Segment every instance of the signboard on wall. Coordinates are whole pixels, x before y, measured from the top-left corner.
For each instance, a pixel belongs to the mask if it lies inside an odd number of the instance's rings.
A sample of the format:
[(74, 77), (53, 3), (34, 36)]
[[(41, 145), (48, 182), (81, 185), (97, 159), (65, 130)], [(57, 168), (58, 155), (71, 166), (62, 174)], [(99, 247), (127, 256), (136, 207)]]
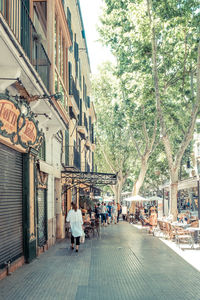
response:
[[(34, 116), (30, 109), (29, 105), (24, 101), (24, 103), (10, 98), (6, 95), (0, 95), (0, 136), (4, 137), (14, 145), (19, 145), (23, 148), (28, 152), (29, 148), (34, 148), (38, 150), (40, 146), (43, 139), (43, 134), (38, 128), (38, 121), (34, 120)], [(25, 109), (25, 113), (21, 111), (22, 104)], [(20, 105), (21, 102), (21, 107)]]

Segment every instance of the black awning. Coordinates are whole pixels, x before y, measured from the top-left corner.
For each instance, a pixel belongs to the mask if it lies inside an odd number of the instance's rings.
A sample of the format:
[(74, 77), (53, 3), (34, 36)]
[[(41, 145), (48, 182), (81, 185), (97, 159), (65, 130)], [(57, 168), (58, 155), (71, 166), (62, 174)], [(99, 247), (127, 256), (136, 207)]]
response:
[(76, 185), (80, 184), (99, 185), (115, 185), (117, 182), (117, 175), (115, 174), (106, 173), (92, 172), (84, 172), (77, 170), (72, 169), (70, 168), (66, 168), (65, 170), (61, 172), (62, 174), (62, 179), (65, 180), (66, 180), (66, 182), (72, 181), (72, 184), (76, 184)]

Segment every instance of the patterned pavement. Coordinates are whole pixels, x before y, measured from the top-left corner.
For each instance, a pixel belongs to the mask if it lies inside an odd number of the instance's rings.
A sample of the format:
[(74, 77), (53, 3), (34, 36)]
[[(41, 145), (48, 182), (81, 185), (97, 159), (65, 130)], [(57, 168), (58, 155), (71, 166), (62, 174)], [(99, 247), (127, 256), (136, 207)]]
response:
[(157, 238), (147, 234), (145, 231), (137, 229), (131, 225), (125, 222), (121, 222), (117, 225), (111, 225), (102, 229), (100, 238), (86, 239), (85, 244), (81, 245), (79, 253), (76, 253), (71, 250), (69, 240), (57, 244), (30, 264), (26, 264), (11, 275), (0, 281), (0, 300), (20, 300), (24, 299), (31, 300), (39, 299), (74, 300), (115, 300), (119, 299), (142, 300), (200, 300), (200, 273), (191, 266), (169, 248)]

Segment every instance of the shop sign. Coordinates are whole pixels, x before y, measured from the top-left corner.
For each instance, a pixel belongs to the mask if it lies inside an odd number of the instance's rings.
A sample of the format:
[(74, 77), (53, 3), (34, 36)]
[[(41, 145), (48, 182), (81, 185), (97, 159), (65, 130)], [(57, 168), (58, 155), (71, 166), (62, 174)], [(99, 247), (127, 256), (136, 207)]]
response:
[(38, 121), (35, 120), (33, 114), (30, 109), (30, 106), (26, 102), (22, 103), (25, 108), (26, 114), (22, 113), (20, 104), (16, 99), (12, 99), (6, 95), (0, 95), (0, 135), (10, 140), (13, 145), (19, 145), (28, 151), (30, 147), (34, 148), (38, 150), (40, 146), (43, 139), (43, 134), (38, 128)]

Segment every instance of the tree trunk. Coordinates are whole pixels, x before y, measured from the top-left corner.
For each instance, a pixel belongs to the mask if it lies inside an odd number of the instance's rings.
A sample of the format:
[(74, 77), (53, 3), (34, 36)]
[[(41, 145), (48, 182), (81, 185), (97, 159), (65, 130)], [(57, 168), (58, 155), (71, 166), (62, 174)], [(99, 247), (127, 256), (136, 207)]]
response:
[(172, 214), (173, 218), (173, 221), (177, 221), (178, 210), (177, 209), (177, 203), (178, 185), (178, 171), (176, 170), (172, 171), (171, 170), (170, 178), (171, 176), (170, 191), (170, 204), (169, 213)]
[(127, 176), (123, 176), (121, 169), (118, 173), (117, 180), (117, 184), (115, 186), (111, 186), (111, 188), (115, 196), (115, 200), (117, 204), (118, 202), (119, 204), (121, 197), (122, 188)]
[[(142, 157), (141, 163), (141, 167), (140, 172), (138, 178), (135, 183), (132, 190), (132, 196), (138, 195), (139, 192), (142, 185), (144, 181), (144, 180), (148, 167), (147, 160), (148, 162), (149, 155), (147, 156)], [(130, 212), (134, 214), (135, 213), (136, 203), (133, 201), (131, 205)]]

